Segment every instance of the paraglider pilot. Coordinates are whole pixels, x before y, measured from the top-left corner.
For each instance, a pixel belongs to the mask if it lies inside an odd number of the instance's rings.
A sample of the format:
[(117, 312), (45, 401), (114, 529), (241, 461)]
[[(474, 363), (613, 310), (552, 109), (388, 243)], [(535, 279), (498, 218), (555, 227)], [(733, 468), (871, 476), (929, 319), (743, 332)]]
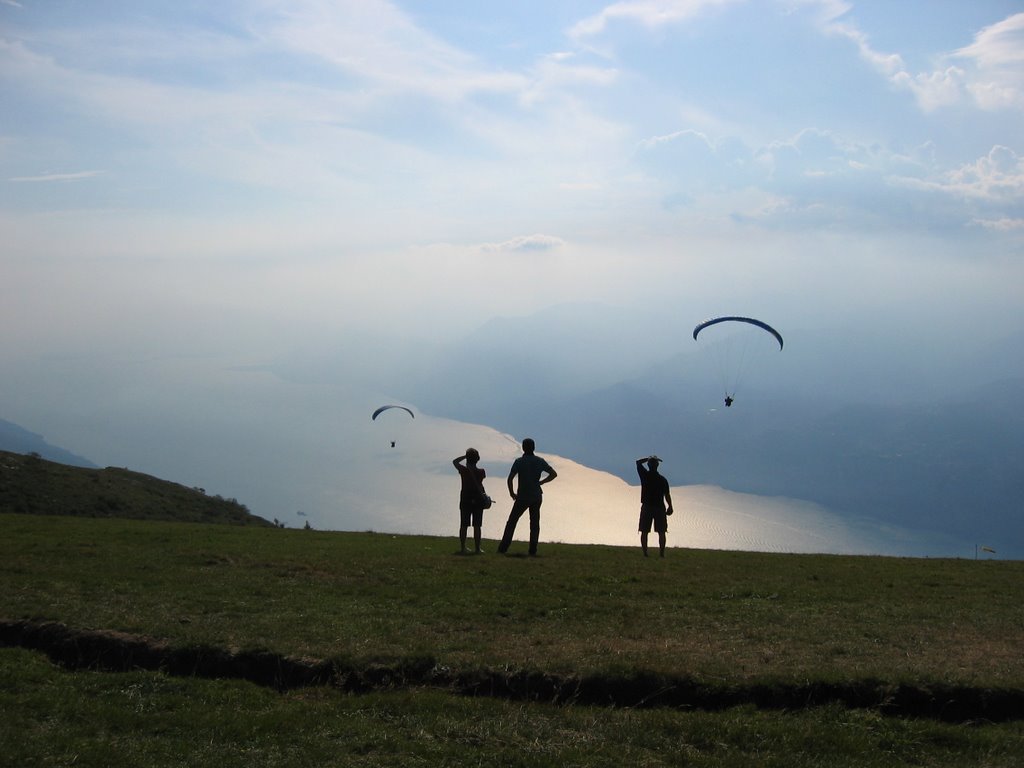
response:
[(734, 401), (734, 399), (729, 395), (727, 395), (724, 400), (724, 403), (726, 407), (731, 407), (731, 406)]

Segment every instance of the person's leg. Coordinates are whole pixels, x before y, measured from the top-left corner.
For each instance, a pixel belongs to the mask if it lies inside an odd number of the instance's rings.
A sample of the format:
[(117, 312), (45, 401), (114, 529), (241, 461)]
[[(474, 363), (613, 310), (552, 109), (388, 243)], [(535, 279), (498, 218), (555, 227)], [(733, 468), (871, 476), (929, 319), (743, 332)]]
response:
[(651, 530), (653, 521), (653, 517), (648, 507), (641, 507), (638, 529), (640, 533), (641, 541), (641, 546), (644, 557), (648, 557), (648, 548), (649, 534)]
[(540, 500), (530, 505), (530, 534), (529, 555), (536, 555), (539, 540), (540, 522), (540, 515), (541, 501)]
[(498, 553), (505, 553), (511, 544), (517, 524), (527, 506), (518, 499), (514, 502), (508, 518), (502, 538), (498, 548)]
[(482, 530), (482, 525), (483, 509), (475, 509), (472, 520), (474, 532), (474, 540), (475, 552), (478, 553), (482, 552), (481, 546)]
[(667, 515), (664, 510), (659, 510), (654, 519), (654, 527), (658, 534), (659, 542), (659, 554), (662, 559), (665, 555), (666, 536), (668, 525)]
[(460, 527), (459, 531), (460, 547), (460, 551), (464, 553), (466, 552), (466, 546), (467, 530), (469, 523), (469, 514), (467, 510), (460, 508)]

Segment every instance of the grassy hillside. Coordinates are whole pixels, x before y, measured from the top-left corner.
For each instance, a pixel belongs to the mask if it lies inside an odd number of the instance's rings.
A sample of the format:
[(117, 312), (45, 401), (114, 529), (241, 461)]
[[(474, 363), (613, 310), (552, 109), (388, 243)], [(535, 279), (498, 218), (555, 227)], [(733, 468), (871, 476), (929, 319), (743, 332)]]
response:
[(201, 489), (193, 489), (125, 469), (113, 468), (99, 469), (74, 467), (45, 460), (36, 455), (0, 451), (0, 512), (49, 515), (63, 515), (107, 518), (111, 517), (264, 526), (273, 526), (270, 522), (249, 513), (245, 506), (234, 500), (207, 496)]
[[(1019, 651), (1024, 623), (1020, 602), (1024, 563), (764, 554), (670, 549), (666, 559), (643, 559), (636, 548), (547, 544), (539, 557), (457, 555), (455, 539), (29, 515), (0, 515), (0, 655), (0, 751), (21, 764), (138, 765), (547, 765), (1012, 766), (1024, 752), (1024, 662)], [(67, 666), (61, 673), (38, 650)], [(108, 672), (75, 671), (83, 664)]]

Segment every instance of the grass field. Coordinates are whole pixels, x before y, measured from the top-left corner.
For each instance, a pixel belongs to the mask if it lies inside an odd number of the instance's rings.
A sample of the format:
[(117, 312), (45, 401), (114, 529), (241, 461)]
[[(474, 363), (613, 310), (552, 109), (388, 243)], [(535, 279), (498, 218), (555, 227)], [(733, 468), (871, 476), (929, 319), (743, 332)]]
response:
[[(277, 690), (244, 680), (173, 675), (169, 671), (65, 669), (25, 647), (0, 648), (0, 762), (6, 765), (558, 765), (1017, 766), (1024, 751), (1024, 716), (962, 705), (1006, 697), (1019, 702), (1024, 686), (1022, 582), (1024, 563), (764, 554), (670, 549), (665, 560), (641, 558), (638, 548), (545, 544), (539, 557), (457, 555), (455, 539), (104, 519), (0, 515), (0, 619), (155, 637), (171, 649), (210, 648), (330, 661), (337, 670), (426, 670), (418, 677), (378, 675), (370, 689), (356, 695), (337, 683)], [(527, 692), (532, 681), (607, 693), (608, 698), (563, 695), (552, 705), (542, 684)], [(495, 696), (453, 682), (481, 679), (514, 681)], [(917, 707), (890, 706), (907, 690)], [(661, 686), (694, 694), (682, 704)], [(847, 698), (817, 695), (822, 691), (857, 691)]]

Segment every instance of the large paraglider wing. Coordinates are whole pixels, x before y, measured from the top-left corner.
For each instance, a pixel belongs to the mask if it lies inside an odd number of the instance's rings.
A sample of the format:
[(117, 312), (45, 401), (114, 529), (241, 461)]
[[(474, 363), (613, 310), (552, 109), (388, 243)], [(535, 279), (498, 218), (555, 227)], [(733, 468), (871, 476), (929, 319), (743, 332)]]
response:
[(779, 344), (780, 350), (783, 349), (784, 342), (781, 334), (765, 322), (754, 318), (734, 316), (725, 316), (707, 320), (699, 324), (694, 328), (693, 335), (695, 341), (699, 334), (704, 328), (724, 322), (738, 322), (747, 323), (761, 328), (773, 335)]
[(411, 417), (415, 418), (414, 413), (408, 408), (404, 406), (396, 405), (385, 405), (376, 409), (373, 413), (371, 418), (374, 420), (383, 412), (389, 409), (398, 408), (407, 412)]

